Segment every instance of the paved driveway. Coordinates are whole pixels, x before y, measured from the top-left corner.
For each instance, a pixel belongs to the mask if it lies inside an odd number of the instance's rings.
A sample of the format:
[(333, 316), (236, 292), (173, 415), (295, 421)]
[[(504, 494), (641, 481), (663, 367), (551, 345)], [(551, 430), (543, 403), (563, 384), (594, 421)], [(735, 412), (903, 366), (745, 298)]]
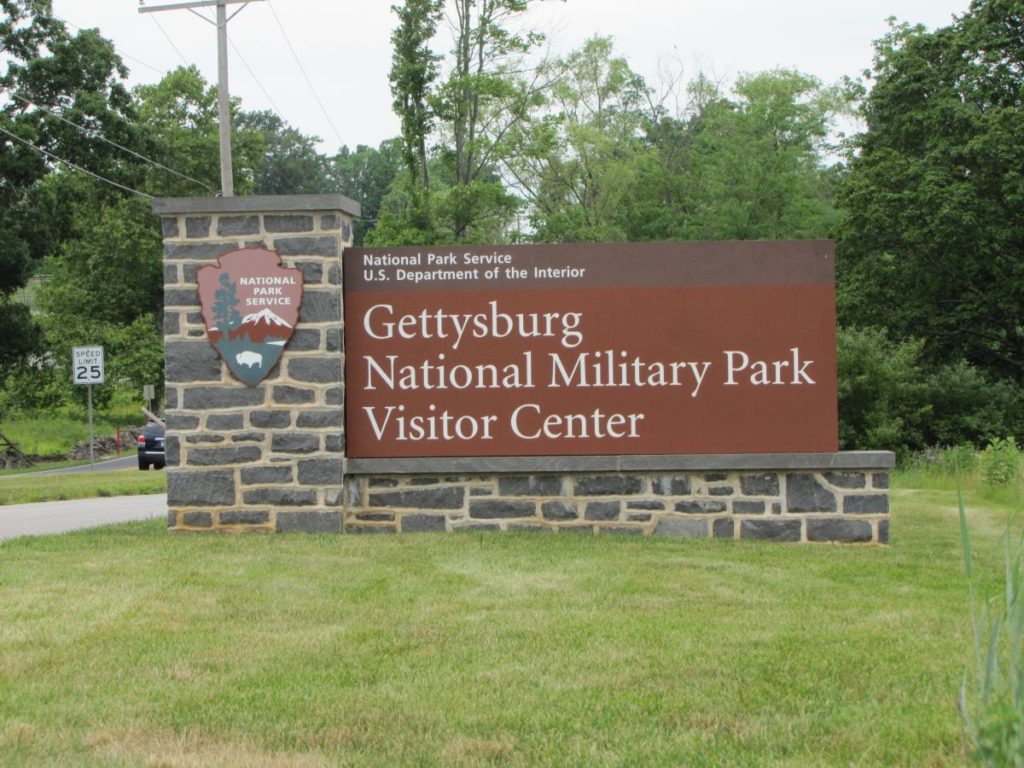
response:
[(73, 530), (115, 523), (163, 517), (167, 515), (167, 494), (98, 498), (0, 506), (0, 540), (29, 535), (57, 534)]

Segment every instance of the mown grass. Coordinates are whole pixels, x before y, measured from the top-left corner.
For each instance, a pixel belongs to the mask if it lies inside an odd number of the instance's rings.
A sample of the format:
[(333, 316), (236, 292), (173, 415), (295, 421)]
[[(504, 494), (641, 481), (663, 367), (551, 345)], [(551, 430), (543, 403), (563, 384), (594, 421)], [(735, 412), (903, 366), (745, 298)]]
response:
[(86, 472), (54, 475), (12, 474), (0, 477), (0, 505), (99, 497), (157, 494), (166, 492), (166, 476), (164, 472), (156, 471), (143, 472), (133, 468), (129, 469)]
[[(0, 765), (25, 766), (461, 766), (963, 766), (956, 697), (971, 641), (954, 491), (945, 488), (894, 490), (891, 548), (869, 548), (526, 534), (377, 537), (172, 536), (157, 522), (0, 543)], [(1010, 507), (970, 503), (976, 569), (997, 583), (1001, 559), (998, 540)]]

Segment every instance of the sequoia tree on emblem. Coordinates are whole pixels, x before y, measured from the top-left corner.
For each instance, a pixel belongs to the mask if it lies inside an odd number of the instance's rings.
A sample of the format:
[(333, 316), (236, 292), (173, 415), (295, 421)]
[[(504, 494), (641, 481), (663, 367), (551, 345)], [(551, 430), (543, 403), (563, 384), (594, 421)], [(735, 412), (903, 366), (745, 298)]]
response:
[(278, 362), (294, 331), (302, 299), (303, 276), (299, 269), (282, 267), (279, 254), (264, 248), (245, 248), (221, 255), (217, 266), (204, 266), (198, 272), (197, 278), (202, 313), (209, 340), (234, 375), (248, 386), (254, 386), (264, 379)]

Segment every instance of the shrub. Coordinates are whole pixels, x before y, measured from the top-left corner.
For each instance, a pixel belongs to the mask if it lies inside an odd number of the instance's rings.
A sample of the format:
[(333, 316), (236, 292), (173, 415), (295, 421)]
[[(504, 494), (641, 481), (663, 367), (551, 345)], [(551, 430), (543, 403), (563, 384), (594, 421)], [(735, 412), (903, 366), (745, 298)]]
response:
[(996, 438), (991, 440), (981, 455), (981, 467), (985, 485), (994, 488), (1006, 486), (1018, 477), (1022, 458), (1020, 449), (1013, 438)]
[(931, 446), (970, 444), (976, 446), (1024, 430), (1024, 391), (1015, 381), (990, 379), (985, 373), (962, 360), (932, 368), (922, 360), (923, 342), (913, 339), (892, 342), (881, 329), (841, 328), (837, 334), (838, 391), (840, 426), (840, 444), (843, 449), (870, 450), (886, 449), (896, 451), (903, 461), (909, 453)]
[(913, 340), (896, 343), (889, 341), (880, 329), (839, 329), (837, 337), (838, 373), (838, 392), (840, 423), (840, 444), (843, 449), (886, 449), (904, 453), (925, 446), (920, 424), (932, 412), (926, 397), (927, 388), (920, 361), (922, 342)]

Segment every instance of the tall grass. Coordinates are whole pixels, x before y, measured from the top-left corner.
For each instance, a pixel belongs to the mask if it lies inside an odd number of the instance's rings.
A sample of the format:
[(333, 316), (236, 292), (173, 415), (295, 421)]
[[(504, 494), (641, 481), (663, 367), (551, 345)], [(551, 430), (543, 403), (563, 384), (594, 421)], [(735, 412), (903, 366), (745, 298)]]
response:
[(958, 482), (958, 506), (962, 547), (969, 592), (969, 604), (973, 642), (973, 665), (965, 672), (960, 691), (959, 706), (971, 756), (977, 764), (994, 768), (1024, 767), (1024, 622), (1024, 578), (1021, 573), (1024, 556), (1024, 536), (1013, 537), (1009, 522), (1003, 538), (1004, 575), (1002, 596), (984, 600), (979, 597), (980, 585), (975, 569), (963, 489)]
[[(55, 413), (31, 412), (8, 416), (0, 425), (0, 432), (17, 444), (23, 453), (35, 455), (48, 456), (66, 453), (79, 443), (87, 441), (89, 433), (87, 415), (84, 409), (69, 408)], [(118, 407), (112, 407), (94, 414), (94, 435), (114, 435), (119, 428), (145, 424), (145, 417), (137, 407), (125, 405)], [(134, 445), (126, 445), (123, 449), (134, 450)]]

